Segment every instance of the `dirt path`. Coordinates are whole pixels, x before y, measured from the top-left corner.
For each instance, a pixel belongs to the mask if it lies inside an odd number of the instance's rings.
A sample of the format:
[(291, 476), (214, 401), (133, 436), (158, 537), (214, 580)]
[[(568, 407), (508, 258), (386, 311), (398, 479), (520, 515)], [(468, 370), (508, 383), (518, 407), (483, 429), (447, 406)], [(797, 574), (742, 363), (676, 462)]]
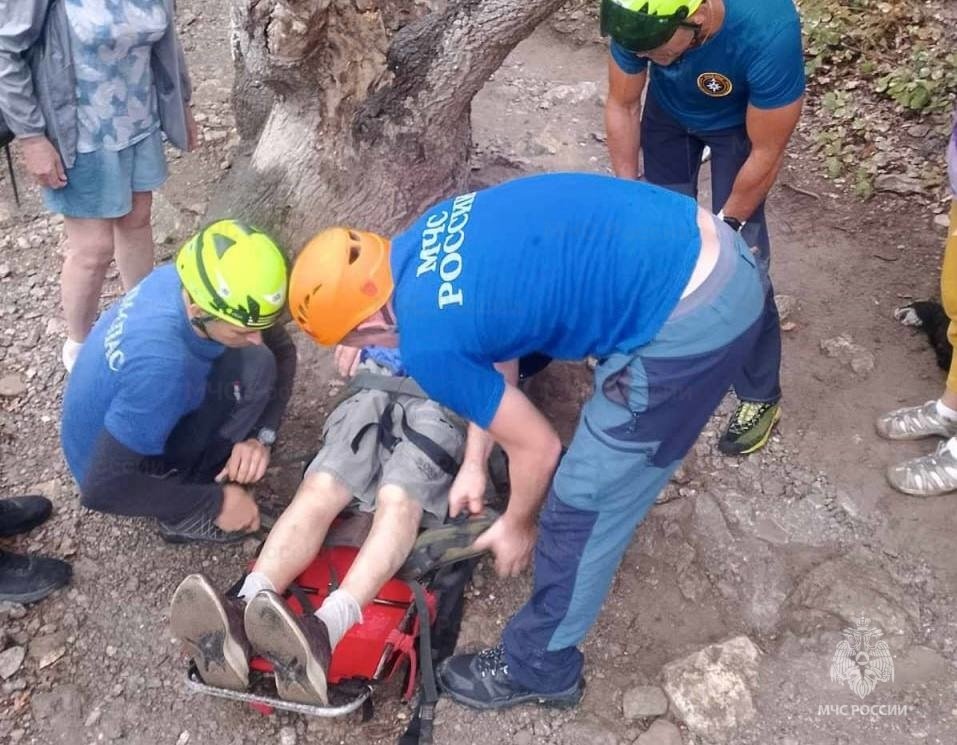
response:
[[(821, 198), (778, 186), (770, 203), (776, 289), (798, 300), (785, 341), (785, 418), (768, 451), (738, 463), (714, 455), (718, 419), (705, 434), (682, 480), (643, 525), (623, 565), (601, 619), (586, 644), (588, 690), (581, 708), (567, 713), (527, 707), (497, 715), (478, 715), (442, 702), (437, 723), (437, 743), (667, 744), (662, 727), (638, 740), (655, 717), (633, 703), (638, 685), (665, 685), (674, 702), (665, 718), (679, 725), (685, 743), (897, 745), (904, 742), (954, 743), (957, 739), (952, 710), (957, 613), (952, 598), (957, 569), (951, 498), (911, 501), (891, 493), (881, 477), (885, 464), (920, 452), (923, 446), (890, 446), (873, 436), (873, 417), (888, 407), (932, 397), (943, 380), (925, 343), (894, 322), (890, 311), (906, 297), (934, 295), (943, 231), (899, 202), (875, 200), (865, 205), (834, 196), (799, 143), (781, 179)], [(13, 375), (24, 392), (0, 399), (0, 487), (5, 494), (39, 489), (57, 500), (57, 513), (49, 525), (13, 545), (72, 557), (77, 571), (73, 588), (29, 609), (0, 608), (0, 650), (23, 646), (28, 657), (0, 686), (0, 742), (81, 744), (110, 741), (143, 745), (394, 741), (409, 710), (386, 701), (373, 722), (308, 720), (288, 715), (264, 718), (241, 706), (186, 696), (178, 653), (167, 636), (167, 604), (176, 581), (199, 569), (224, 586), (232, 582), (254, 549), (253, 542), (225, 550), (166, 547), (147, 525), (81, 511), (58, 448), (60, 326), (56, 323), (58, 227), (30, 194), (21, 214), (0, 200), (0, 376)], [(516, 50), (475, 102), (475, 182), (488, 183), (523, 172), (607, 168), (600, 107), (605, 66), (604, 51), (543, 29)], [(230, 73), (224, 8), (194, 0), (180, 12), (208, 144), (201, 153), (177, 160), (159, 208), (159, 232), (167, 255), (198, 219), (235, 143), (227, 104)], [(837, 643), (861, 613), (886, 634), (897, 675), (862, 700), (828, 676)], [(293, 453), (315, 440), (328, 390), (326, 356), (300, 337), (301, 377), (278, 452)], [(504, 622), (528, 593), (529, 579), (502, 582), (484, 565), (471, 589), (462, 647), (494, 642)], [(581, 367), (565, 365), (535, 381), (534, 393), (567, 435), (589, 382)], [(667, 663), (740, 635), (761, 651), (752, 662), (726, 648), (721, 671), (696, 663), (704, 689)], [(866, 376), (821, 353), (820, 342), (843, 333), (873, 355), (873, 368)], [(267, 500), (288, 498), (296, 478), (295, 466), (270, 475)], [(862, 703), (885, 706), (865, 716), (820, 708)], [(683, 691), (700, 703), (720, 692), (715, 710), (696, 711), (681, 703)]]

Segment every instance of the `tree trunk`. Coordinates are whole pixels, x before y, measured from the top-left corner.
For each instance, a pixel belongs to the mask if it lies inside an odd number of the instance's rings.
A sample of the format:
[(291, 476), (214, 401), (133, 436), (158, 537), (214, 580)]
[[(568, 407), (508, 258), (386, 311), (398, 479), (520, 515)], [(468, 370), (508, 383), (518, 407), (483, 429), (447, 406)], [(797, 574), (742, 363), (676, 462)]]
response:
[(236, 117), (241, 132), (254, 137), (259, 130), (256, 113), (271, 105), (248, 161), (236, 164), (211, 209), (213, 216), (240, 216), (275, 232), (294, 251), (316, 231), (339, 222), (390, 234), (435, 200), (465, 189), (471, 140), (470, 103), (510, 50), (564, 1), (559, 0), (519, 3), (509, 0), (452, 0), (430, 10), (414, 0), (232, 0), (234, 55), (245, 74), (237, 79)]

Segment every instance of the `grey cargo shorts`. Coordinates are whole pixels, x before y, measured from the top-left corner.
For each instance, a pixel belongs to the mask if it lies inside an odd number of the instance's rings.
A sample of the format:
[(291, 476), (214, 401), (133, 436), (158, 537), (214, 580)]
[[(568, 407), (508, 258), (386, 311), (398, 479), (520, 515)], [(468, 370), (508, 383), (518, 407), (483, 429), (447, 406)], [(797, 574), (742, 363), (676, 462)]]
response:
[[(402, 422), (404, 409), (407, 426), (428, 437), (459, 465), (463, 456), (466, 430), (465, 423), (433, 401), (412, 396), (365, 389), (343, 401), (327, 417), (323, 430), (323, 445), (305, 473), (328, 473), (348, 487), (353, 496), (352, 507), (368, 512), (374, 512), (378, 489), (385, 484), (397, 486), (422, 505), (424, 525), (433, 525), (443, 523), (447, 515), (448, 491), (454, 478), (407, 438)], [(390, 400), (395, 402), (390, 413), (385, 416)]]

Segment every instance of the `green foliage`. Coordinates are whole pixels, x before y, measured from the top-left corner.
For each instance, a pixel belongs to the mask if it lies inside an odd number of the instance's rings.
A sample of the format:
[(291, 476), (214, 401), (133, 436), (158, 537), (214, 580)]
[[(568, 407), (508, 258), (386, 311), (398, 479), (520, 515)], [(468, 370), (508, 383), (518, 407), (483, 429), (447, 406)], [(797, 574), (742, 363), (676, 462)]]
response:
[[(908, 160), (926, 160), (926, 156), (918, 156), (907, 142), (906, 128), (923, 123), (929, 133), (945, 132), (957, 89), (957, 60), (955, 30), (947, 28), (935, 14), (942, 8), (932, 0), (798, 0), (805, 36), (806, 68), (809, 86), (808, 119), (828, 177), (845, 179), (856, 195), (866, 199), (872, 195), (874, 178), (882, 171), (900, 170)], [(929, 168), (922, 178), (932, 190), (941, 177), (941, 169)]]

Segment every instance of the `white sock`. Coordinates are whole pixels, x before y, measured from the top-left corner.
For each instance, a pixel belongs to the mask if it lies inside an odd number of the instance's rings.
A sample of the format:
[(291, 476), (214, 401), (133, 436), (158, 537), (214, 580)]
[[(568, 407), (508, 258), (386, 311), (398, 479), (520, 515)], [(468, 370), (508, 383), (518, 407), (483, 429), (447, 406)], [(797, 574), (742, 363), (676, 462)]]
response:
[(247, 575), (242, 586), (239, 591), (238, 594), (241, 599), (248, 603), (262, 590), (270, 590), (276, 593), (276, 589), (272, 581), (264, 573), (253, 571)]
[(957, 420), (957, 410), (951, 408), (938, 399), (936, 402), (936, 409), (939, 416), (952, 421)]
[(61, 353), (61, 360), (68, 373), (71, 372), (83, 344), (82, 342), (78, 342), (73, 340), (68, 337), (65, 341)]
[(330, 644), (333, 649), (350, 628), (363, 620), (361, 608), (356, 599), (349, 593), (341, 589), (337, 589), (328, 596), (314, 615), (325, 623), (329, 634)]
[(957, 459), (957, 438), (953, 437), (947, 441), (947, 448), (950, 453)]

